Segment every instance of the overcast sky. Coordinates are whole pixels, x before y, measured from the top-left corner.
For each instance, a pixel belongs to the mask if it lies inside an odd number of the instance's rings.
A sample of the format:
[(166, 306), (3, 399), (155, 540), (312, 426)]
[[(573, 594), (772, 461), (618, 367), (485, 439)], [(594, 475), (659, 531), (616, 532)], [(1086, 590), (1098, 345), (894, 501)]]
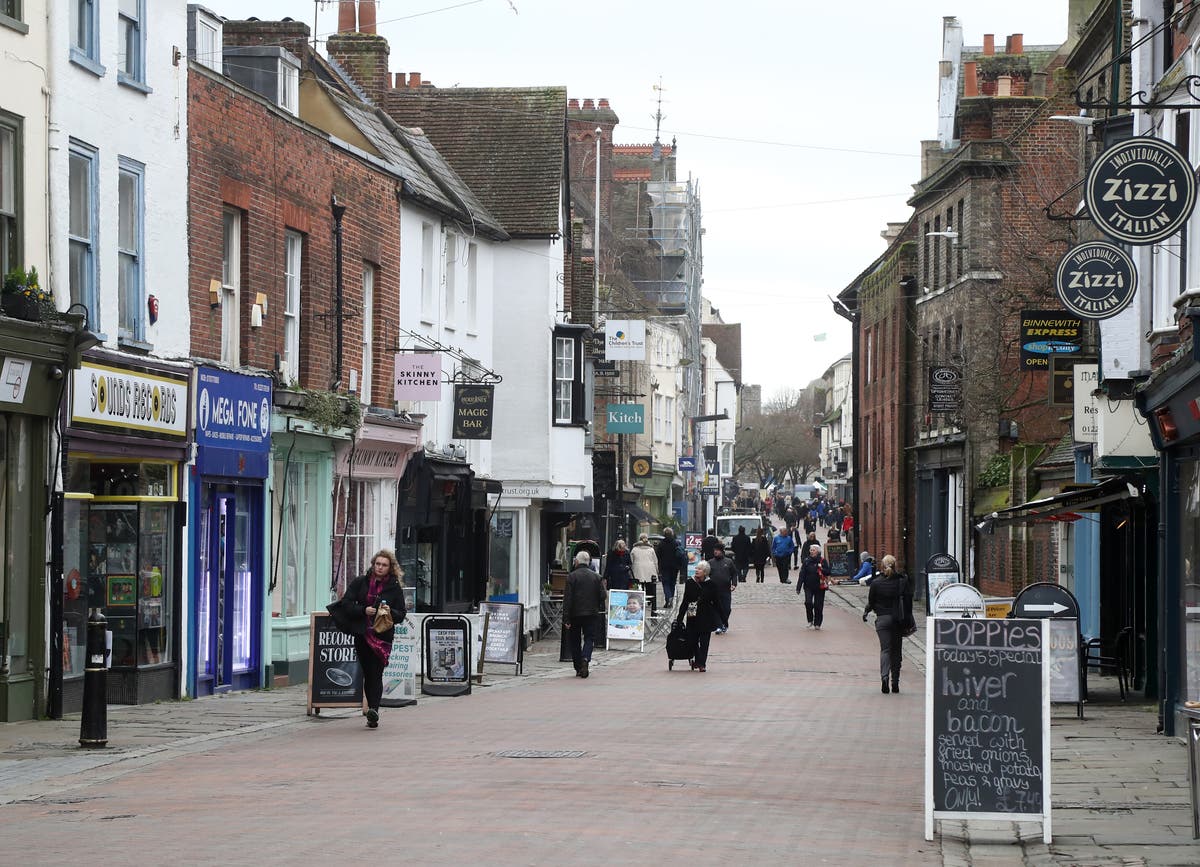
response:
[[(678, 173), (698, 180), (703, 210), (705, 292), (727, 322), (743, 323), (743, 381), (762, 384), (765, 399), (785, 388), (802, 387), (850, 349), (849, 324), (832, 313), (828, 295), (836, 295), (885, 249), (879, 231), (910, 214), (905, 202), (919, 173), (919, 141), (936, 137), (937, 78), (943, 15), (957, 15), (968, 47), (992, 32), (1001, 51), (1007, 34), (1023, 32), (1026, 45), (1056, 45), (1065, 40), (1067, 0), (942, 0), (859, 0), (855, 3), (761, 0), (649, 3), (642, 0), (380, 0), (379, 33), (389, 39), (391, 72), (418, 71), (436, 87), (566, 85), (570, 98), (608, 98), (620, 119), (616, 143), (650, 142), (654, 137), (655, 86), (662, 81), (663, 141), (678, 141)], [(229, 18), (295, 18), (313, 25), (315, 5), (309, 0), (207, 0), (203, 5)], [(324, 2), (317, 16), (319, 37), (336, 30), (337, 2)]]

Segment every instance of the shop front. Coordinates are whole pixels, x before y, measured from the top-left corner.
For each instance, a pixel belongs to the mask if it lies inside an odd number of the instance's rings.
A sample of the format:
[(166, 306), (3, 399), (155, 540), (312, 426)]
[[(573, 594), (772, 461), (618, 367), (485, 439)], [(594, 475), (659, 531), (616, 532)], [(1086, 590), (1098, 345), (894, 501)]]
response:
[(58, 463), (52, 452), (52, 419), (58, 413), (73, 331), (1, 318), (0, 323), (0, 511), (0, 544), (5, 555), (0, 559), (0, 722), (36, 718), (45, 711), (45, 689), (47, 572), (46, 568), (47, 492)]
[(266, 481), (270, 470), (272, 380), (204, 366), (196, 370), (196, 459), (190, 495), (191, 560), (189, 572), (188, 694), (197, 696), (265, 686), (264, 637), (270, 626), (262, 611), (266, 580)]
[(63, 706), (69, 712), (82, 708), (83, 655), (89, 606), (100, 609), (112, 641), (106, 696), (109, 704), (140, 704), (180, 697), (183, 536), (185, 505), (181, 496), (182, 473), (190, 448), (188, 416), (190, 367), (132, 359), (112, 353), (93, 352), (72, 375), (64, 467), (63, 552), (64, 594), (63, 635)]
[(336, 450), (335, 489), (334, 495), (337, 506), (334, 545), (335, 572), (340, 590), (355, 577), (367, 573), (372, 558), (378, 550), (396, 548), (399, 482), (413, 453), (421, 448), (422, 424), (396, 416), (382, 416), (373, 411), (366, 415), (353, 441), (339, 443)]

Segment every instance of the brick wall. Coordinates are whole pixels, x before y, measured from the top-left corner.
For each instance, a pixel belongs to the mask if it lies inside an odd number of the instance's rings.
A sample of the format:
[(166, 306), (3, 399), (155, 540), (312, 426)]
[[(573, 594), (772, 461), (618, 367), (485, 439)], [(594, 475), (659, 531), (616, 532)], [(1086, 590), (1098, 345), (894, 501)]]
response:
[[(222, 213), (229, 206), (242, 213), (240, 320), (242, 366), (270, 371), (276, 368), (276, 354), (283, 352), (284, 238), (287, 228), (302, 232), (300, 386), (327, 390), (334, 379), (336, 327), (333, 317), (335, 270), (331, 196), (347, 207), (343, 223), (344, 304), (349, 317), (344, 320), (343, 390), (348, 389), (350, 369), (360, 369), (362, 348), (361, 285), (364, 260), (376, 265), (374, 288), (374, 368), (372, 404), (390, 408), (391, 347), (395, 344), (399, 305), (400, 218), (395, 179), (332, 147), (327, 138), (225, 79), (194, 67), (189, 70), (189, 249), (191, 260), (189, 293), (193, 327), (192, 350), (196, 357), (220, 360), (222, 311), (209, 305), (209, 281), (222, 277)], [(250, 309), (258, 292), (266, 294), (269, 303), (261, 328), (250, 328)]]

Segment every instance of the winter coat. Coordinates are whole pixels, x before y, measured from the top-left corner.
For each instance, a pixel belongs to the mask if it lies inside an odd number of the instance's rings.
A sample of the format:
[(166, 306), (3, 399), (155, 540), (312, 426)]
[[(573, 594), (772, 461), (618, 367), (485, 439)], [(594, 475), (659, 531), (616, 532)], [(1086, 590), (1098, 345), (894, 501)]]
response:
[(631, 550), (632, 569), (634, 580), (641, 583), (654, 581), (658, 576), (660, 571), (657, 555), (653, 547), (647, 542), (638, 542)]
[(797, 591), (802, 587), (809, 590), (819, 590), (822, 579), (828, 579), (830, 572), (829, 562), (823, 557), (816, 557), (805, 560), (800, 568), (797, 583)]
[(777, 533), (771, 544), (771, 552), (773, 557), (791, 557), (795, 550), (795, 544), (790, 534), (785, 532)]
[(606, 559), (603, 576), (608, 582), (609, 589), (629, 589), (632, 578), (632, 561), (628, 550), (621, 552), (614, 548), (608, 555)]
[(750, 563), (753, 543), (749, 535), (740, 532), (734, 536), (730, 544), (735, 562), (740, 565), (744, 565)]
[(893, 571), (890, 575), (882, 572), (871, 581), (867, 605), (863, 615), (875, 611), (878, 625), (880, 618), (890, 617), (892, 621), (885, 621), (885, 625), (898, 623), (907, 624), (913, 622), (912, 607), (913, 590), (910, 581), (904, 573)]
[(662, 578), (672, 580), (677, 578), (680, 570), (686, 563), (686, 552), (681, 557), (679, 544), (674, 538), (664, 537), (657, 545), (656, 550), (659, 573)]
[[(370, 572), (354, 579), (348, 586), (340, 601), (328, 607), (338, 626), (343, 632), (365, 638), (368, 619), (366, 612)], [(407, 613), (402, 586), (396, 577), (389, 575), (384, 584), (379, 598), (390, 607), (394, 624), (403, 621)], [(394, 626), (391, 630), (377, 635), (384, 643), (391, 643), (394, 637)]]
[(771, 554), (770, 541), (764, 536), (756, 536), (752, 542), (751, 557), (751, 561), (756, 567), (765, 565), (770, 558)]
[(694, 602), (697, 606), (696, 616), (687, 619), (686, 624), (689, 630), (695, 634), (714, 629), (721, 623), (716, 604), (717, 595), (715, 589), (708, 580), (700, 582), (693, 577), (686, 581), (682, 601), (680, 605), (677, 620), (682, 622), (690, 604)]
[(595, 615), (603, 611), (605, 607), (605, 592), (599, 575), (587, 566), (578, 566), (568, 574), (564, 589), (563, 602), (563, 619), (568, 622), (575, 617)]

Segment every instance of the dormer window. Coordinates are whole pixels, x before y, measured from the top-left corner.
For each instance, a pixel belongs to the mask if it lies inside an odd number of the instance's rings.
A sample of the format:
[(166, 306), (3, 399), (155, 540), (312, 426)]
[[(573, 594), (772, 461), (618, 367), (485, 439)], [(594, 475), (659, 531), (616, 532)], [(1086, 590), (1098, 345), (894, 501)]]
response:
[(299, 113), (299, 77), (300, 61), (294, 54), (282, 48), (271, 46), (238, 46), (224, 48), (225, 74), (241, 85), (268, 99), (281, 108), (294, 115)]
[(194, 4), (188, 4), (188, 57), (218, 73), (222, 73), (223, 31), (222, 19), (204, 7)]

